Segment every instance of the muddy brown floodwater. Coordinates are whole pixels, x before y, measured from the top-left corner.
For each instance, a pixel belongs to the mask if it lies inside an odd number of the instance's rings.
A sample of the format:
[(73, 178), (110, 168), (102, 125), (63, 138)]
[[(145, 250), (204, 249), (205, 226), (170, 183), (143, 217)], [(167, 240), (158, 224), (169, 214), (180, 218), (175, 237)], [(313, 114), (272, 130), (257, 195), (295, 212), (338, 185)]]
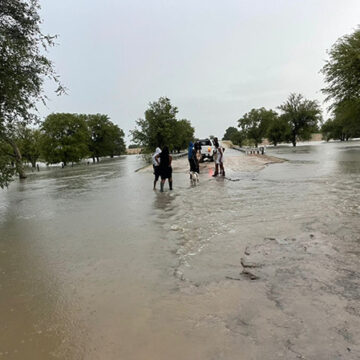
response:
[(280, 148), (268, 151), (268, 155), (283, 158), (288, 161), (267, 165), (275, 159), (248, 156), (231, 149), (225, 151), (227, 178), (212, 178), (212, 164), (202, 164), (199, 184), (191, 186), (186, 171), (186, 158), (174, 163), (174, 191), (152, 191), (152, 175), (150, 170), (134, 171), (144, 165), (142, 158), (127, 156), (93, 165), (62, 169), (49, 169), (30, 175), (26, 181), (13, 183), (8, 190), (0, 191), (0, 359), (56, 359), (189, 360), (306, 359), (319, 360), (360, 358), (360, 142), (351, 142)]

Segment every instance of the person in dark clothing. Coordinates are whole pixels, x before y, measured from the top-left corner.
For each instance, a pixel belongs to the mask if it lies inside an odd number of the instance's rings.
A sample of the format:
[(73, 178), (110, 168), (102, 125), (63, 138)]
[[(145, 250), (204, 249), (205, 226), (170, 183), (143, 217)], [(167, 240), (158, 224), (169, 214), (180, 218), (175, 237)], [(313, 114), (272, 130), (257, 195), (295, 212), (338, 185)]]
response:
[[(201, 159), (201, 145), (199, 140), (197, 140), (194, 145), (196, 157), (197, 163), (199, 168), (199, 164)], [(198, 173), (200, 172), (199, 170)]]
[(191, 176), (191, 171), (193, 171), (192, 169), (193, 153), (194, 149), (194, 145), (190, 140), (188, 148), (188, 159), (190, 167), (190, 181), (192, 177)]
[(161, 192), (163, 192), (164, 186), (166, 179), (168, 179), (170, 191), (171, 190), (173, 189), (172, 184), (172, 166), (171, 168), (172, 157), (169, 153), (169, 150), (167, 146), (164, 146), (161, 153), (157, 155), (156, 155), (155, 159), (159, 165), (160, 174), (161, 178)]
[(190, 154), (190, 160), (189, 158), (190, 168), (190, 180), (199, 182), (197, 181), (199, 181), (198, 175), (199, 173), (199, 164), (197, 160), (195, 147), (193, 147)]

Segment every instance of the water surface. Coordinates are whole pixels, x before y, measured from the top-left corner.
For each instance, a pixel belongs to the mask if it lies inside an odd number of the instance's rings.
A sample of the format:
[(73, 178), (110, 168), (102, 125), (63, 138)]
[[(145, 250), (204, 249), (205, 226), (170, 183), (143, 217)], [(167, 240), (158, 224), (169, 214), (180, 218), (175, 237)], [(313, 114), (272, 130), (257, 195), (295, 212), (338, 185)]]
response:
[[(0, 357), (12, 359), (226, 359), (292, 359), (297, 353), (295, 337), (299, 347), (310, 335), (314, 345), (307, 350), (309, 358), (325, 359), (334, 358), (334, 353), (322, 344), (333, 336), (333, 348), (343, 357), (358, 354), (359, 346), (356, 339), (359, 314), (359, 290), (355, 279), (359, 274), (360, 234), (360, 142), (349, 142), (271, 149), (269, 154), (287, 159), (285, 163), (268, 165), (262, 170), (249, 168), (240, 172), (234, 164), (246, 161), (242, 153), (226, 150), (225, 159), (235, 158), (227, 169), (229, 180), (211, 177), (212, 172), (205, 168), (201, 173), (199, 186), (191, 186), (187, 173), (174, 173), (174, 191), (152, 191), (152, 174), (134, 171), (144, 165), (142, 158), (126, 156), (92, 165), (61, 169), (49, 169), (30, 175), (26, 181), (13, 183), (8, 190), (0, 192)], [(313, 302), (322, 294), (327, 295), (317, 308), (322, 315), (344, 311), (349, 325), (345, 326), (337, 319), (324, 327), (328, 330), (321, 337), (314, 320), (297, 317), (307, 300), (297, 307), (283, 293), (295, 296), (297, 290)], [(272, 259), (267, 271), (256, 284), (243, 280), (238, 282), (227, 279), (239, 275), (239, 260), (247, 246), (263, 251), (263, 260)], [(277, 266), (281, 258), (290, 258), (309, 245), (313, 251), (308, 259), (303, 253), (296, 261), (307, 264), (309, 270), (315, 259), (320, 264), (319, 275), (311, 278), (301, 265), (289, 281), (289, 264), (285, 262), (283, 274)], [(281, 241), (292, 238), (297, 245), (285, 256), (283, 248), (259, 248), (268, 236)], [(325, 269), (333, 272), (342, 287), (330, 289)], [(280, 287), (277, 276), (291, 284), (297, 278), (298, 286)], [(291, 320), (295, 323), (293, 340), (287, 339)], [(273, 271), (275, 276), (266, 278)]]

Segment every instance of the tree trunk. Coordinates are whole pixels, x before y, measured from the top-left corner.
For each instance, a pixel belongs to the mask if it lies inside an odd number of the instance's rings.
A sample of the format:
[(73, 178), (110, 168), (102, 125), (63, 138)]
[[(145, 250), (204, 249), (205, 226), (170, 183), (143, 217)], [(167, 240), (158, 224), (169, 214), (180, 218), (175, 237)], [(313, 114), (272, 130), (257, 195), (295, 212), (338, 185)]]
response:
[(19, 175), (20, 180), (21, 179), (23, 179), (27, 178), (27, 176), (24, 170), (21, 153), (17, 145), (14, 141), (10, 140), (9, 142), (13, 149), (15, 156), (15, 163), (16, 169)]
[(93, 156), (92, 159), (93, 159), (93, 163), (95, 163), (95, 156)]

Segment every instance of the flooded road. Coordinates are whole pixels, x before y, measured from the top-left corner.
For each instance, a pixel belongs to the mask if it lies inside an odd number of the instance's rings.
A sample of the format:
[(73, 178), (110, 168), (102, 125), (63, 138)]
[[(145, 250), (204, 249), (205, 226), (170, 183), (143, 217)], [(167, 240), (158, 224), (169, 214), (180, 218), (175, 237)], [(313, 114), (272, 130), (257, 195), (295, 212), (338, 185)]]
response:
[[(265, 162), (229, 149), (224, 153), (228, 179), (212, 178), (212, 165), (202, 165), (199, 184), (193, 187), (189, 182), (185, 158), (174, 163), (174, 191), (152, 191), (152, 172), (134, 172), (145, 164), (141, 158), (128, 156), (94, 165), (45, 170), (31, 175), (24, 183), (14, 182), (7, 191), (0, 191), (0, 359), (94, 359), (155, 360), (282, 359), (360, 359), (360, 141), (272, 149), (267, 154), (286, 159), (286, 162), (264, 166)], [(252, 280), (242, 272), (241, 258), (253, 266), (249, 269), (258, 279)]]

